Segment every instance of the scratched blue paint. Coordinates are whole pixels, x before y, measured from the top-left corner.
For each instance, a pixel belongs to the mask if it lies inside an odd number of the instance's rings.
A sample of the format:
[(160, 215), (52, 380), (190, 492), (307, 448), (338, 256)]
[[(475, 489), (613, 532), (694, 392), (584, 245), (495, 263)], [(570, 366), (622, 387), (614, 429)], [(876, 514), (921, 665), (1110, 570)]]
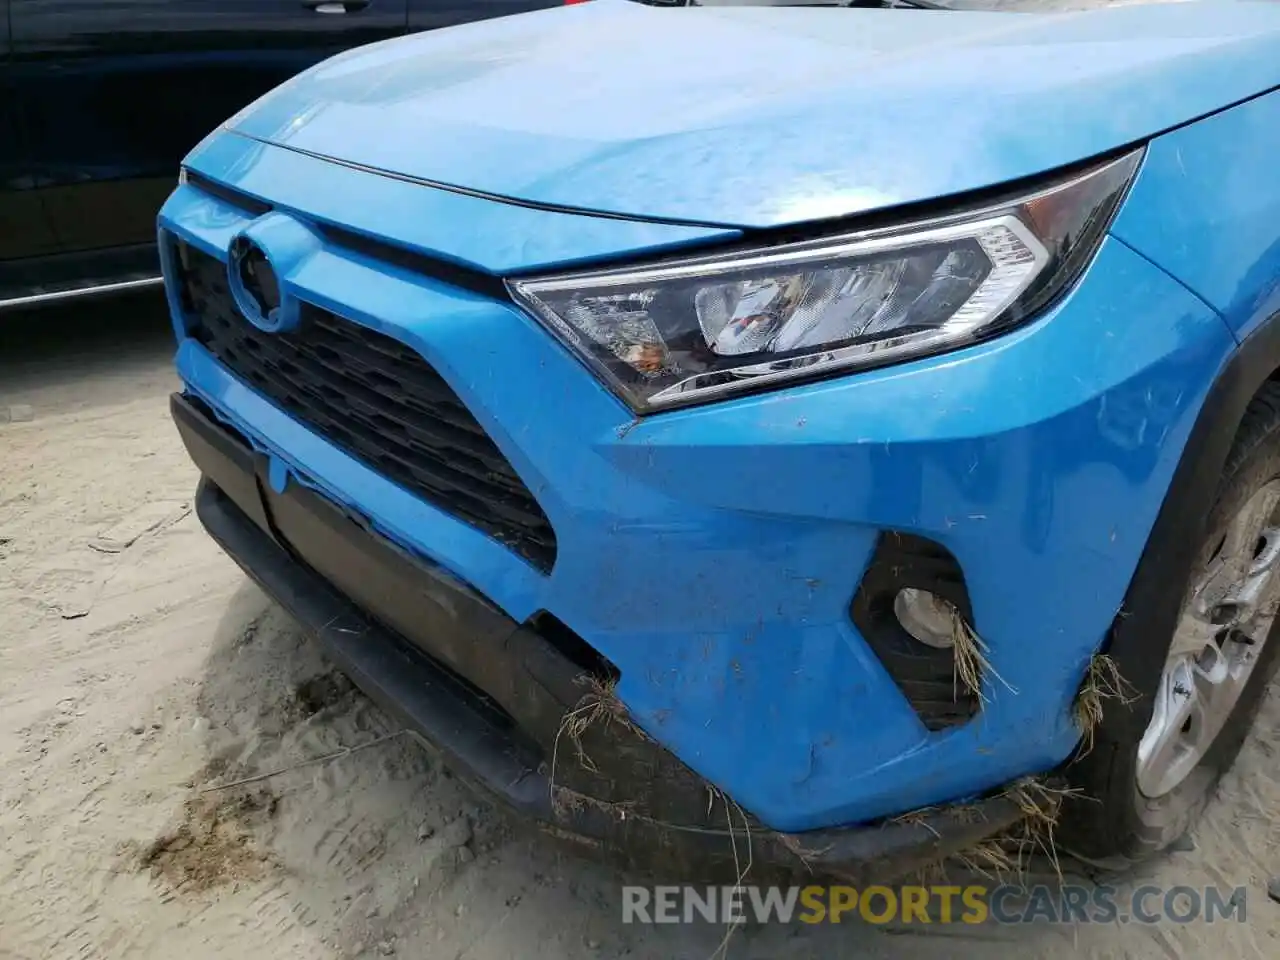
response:
[(1274, 92), (1158, 139), (1149, 150), (1140, 176), (1132, 188), (1133, 201), (1112, 226), (1115, 234), (1180, 279), (1219, 311), (1242, 340), (1280, 309), (1280, 130), (1280, 92)]
[(650, 217), (761, 227), (838, 216), (953, 194), (1052, 169), (1155, 134), (1280, 83), (1280, 4), (1181, 3), (1032, 16), (1000, 13), (726, 7), (661, 9), (619, 0), (599, 1), (433, 32), (353, 51), (308, 71), (233, 120), (232, 127), (254, 137), (417, 177), (521, 199)]
[[(1163, 221), (1159, 170), (1175, 137), (1195, 170), (1212, 143), (1187, 127), (1159, 138), (1116, 226), (1075, 288), (1042, 317), (1003, 338), (941, 357), (636, 420), (561, 344), (521, 309), (326, 243), (288, 265), (283, 280), (306, 299), (411, 344), (452, 385), (538, 497), (558, 533), (558, 561), (549, 575), (347, 456), (233, 377), (184, 332), (179, 301), (171, 295), (182, 381), (299, 480), (360, 511), (380, 532), (448, 568), (518, 620), (548, 609), (621, 667), (620, 697), (648, 732), (770, 826), (791, 831), (854, 822), (964, 796), (1059, 763), (1079, 740), (1068, 710), (1084, 666), (1116, 614), (1201, 403), (1236, 344), (1210, 287), (1200, 288), (1169, 247), (1148, 247)], [(525, 207), (375, 175), (223, 130), (187, 158), (194, 172), (268, 200), (303, 223), (330, 222), (500, 275), (645, 255), (735, 237), (732, 225), (784, 221), (806, 181), (808, 210), (833, 215), (984, 185), (1122, 145), (1208, 110), (1280, 68), (1274, 36), (1280, 13), (1216, 3), (1214, 16), (1165, 10), (1052, 19), (946, 15), (955, 43), (914, 13), (859, 19), (861, 11), (789, 11), (795, 22), (760, 11), (684, 21), (668, 17), (709, 11), (630, 11), (599, 3), (389, 44), (340, 58), (248, 111), (236, 129), (308, 149), (334, 144), (345, 122), (352, 160), (384, 166), (416, 145), (414, 173), (493, 192), (702, 221), (713, 226), (635, 222)], [(741, 189), (719, 191), (688, 155), (672, 167), (652, 166), (657, 112), (645, 85), (668, 86), (667, 70), (626, 71), (642, 137), (614, 142), (617, 164), (584, 132), (581, 157), (551, 145), (553, 122), (604, 123), (604, 109), (576, 79), (597, 75), (608, 90), (624, 82), (589, 56), (588, 38), (665, 35), (680, 50), (686, 28), (704, 43), (728, 30), (747, 53), (773, 28), (784, 51), (805, 40), (816, 103), (830, 105), (828, 56), (844, 57), (844, 73), (889, 90), (888, 60), (938, 80), (934, 59), (1043, 57), (1051, 36), (1128, 58), (1129, 77), (1162, 78), (1166, 98), (1136, 82), (1131, 100), (1095, 117), (1108, 86), (1092, 58), (1031, 81), (1049, 117), (1080, 125), (1077, 133), (1025, 122), (1030, 103), (993, 69), (994, 94), (965, 101), (967, 131), (999, 131), (989, 148), (964, 139), (940, 156), (933, 112), (863, 97), (853, 125), (864, 137), (895, 129), (884, 150), (905, 172), (895, 181), (867, 145), (844, 151), (854, 143), (828, 123), (811, 153), (761, 153), (806, 105), (768, 98), (750, 118), (714, 57), (686, 68), (716, 81), (689, 96), (689, 73), (670, 122), (707, 147), (696, 159)], [(945, 543), (960, 560), (996, 673), (981, 717), (966, 727), (930, 735), (853, 628), (847, 607), (881, 529), (914, 530)], [(220, 257), (251, 216), (189, 185), (177, 188), (160, 214), (160, 228)], [(470, 124), (503, 89), (528, 108)], [(713, 130), (768, 162), (759, 170), (723, 149)], [(541, 100), (554, 81), (565, 85), (560, 121)], [(584, 55), (550, 63), (554, 37)], [(1159, 42), (1119, 43), (1142, 22)], [(1233, 264), (1242, 277), (1268, 263), (1253, 245), (1253, 262)], [(614, 55), (624, 64), (642, 48), (620, 40)], [(851, 50), (873, 61), (869, 75), (846, 62)], [(755, 75), (742, 98), (760, 98), (765, 73)], [(931, 43), (896, 35), (921, 28)], [(975, 80), (952, 74), (967, 97)], [(836, 26), (847, 16), (871, 33)]]

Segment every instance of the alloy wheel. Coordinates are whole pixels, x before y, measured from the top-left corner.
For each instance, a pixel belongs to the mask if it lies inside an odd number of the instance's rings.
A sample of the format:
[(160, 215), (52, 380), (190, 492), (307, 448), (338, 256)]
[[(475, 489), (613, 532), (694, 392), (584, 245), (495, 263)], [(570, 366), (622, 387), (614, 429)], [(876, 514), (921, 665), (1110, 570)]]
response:
[(1196, 768), (1233, 711), (1267, 641), (1280, 600), (1280, 480), (1273, 480), (1258, 490), (1231, 520), (1220, 543), (1193, 583), (1177, 627), (1156, 693), (1152, 717), (1138, 748), (1137, 783), (1140, 793), (1154, 799), (1172, 792)]

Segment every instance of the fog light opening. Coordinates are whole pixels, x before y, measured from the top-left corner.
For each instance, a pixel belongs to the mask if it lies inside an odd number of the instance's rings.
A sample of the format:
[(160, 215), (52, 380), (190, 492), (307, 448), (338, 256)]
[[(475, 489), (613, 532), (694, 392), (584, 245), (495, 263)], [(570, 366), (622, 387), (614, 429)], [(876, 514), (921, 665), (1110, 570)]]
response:
[(925, 645), (940, 650), (953, 649), (955, 644), (954, 627), (959, 612), (953, 603), (929, 591), (903, 587), (895, 596), (893, 605), (894, 613), (900, 625), (912, 638)]

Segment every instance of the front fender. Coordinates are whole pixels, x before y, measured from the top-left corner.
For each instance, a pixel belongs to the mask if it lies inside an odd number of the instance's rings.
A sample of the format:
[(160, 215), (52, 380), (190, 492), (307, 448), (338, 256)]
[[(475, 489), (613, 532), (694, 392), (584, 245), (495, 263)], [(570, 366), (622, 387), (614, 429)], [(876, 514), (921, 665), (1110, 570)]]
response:
[(1128, 200), (1112, 228), (1112, 234), (1160, 266), (1214, 307), (1224, 318), (1238, 340), (1245, 340), (1280, 309), (1280, 128), (1280, 93), (1279, 89), (1157, 138), (1150, 145), (1145, 160)]

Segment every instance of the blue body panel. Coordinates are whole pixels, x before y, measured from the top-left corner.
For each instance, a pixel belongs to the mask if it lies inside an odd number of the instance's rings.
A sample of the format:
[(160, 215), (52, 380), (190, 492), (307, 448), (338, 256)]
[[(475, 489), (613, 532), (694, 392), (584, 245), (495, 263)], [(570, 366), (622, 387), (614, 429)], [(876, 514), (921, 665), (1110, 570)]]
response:
[[(995, 342), (900, 366), (636, 421), (536, 320), (519, 309), (326, 244), (288, 266), (284, 281), (306, 299), (413, 345), (448, 381), (534, 491), (556, 530), (559, 556), (546, 576), (491, 539), (377, 475), (241, 384), (185, 333), (171, 284), (183, 382), (274, 457), (277, 481), (287, 472), (356, 508), (389, 537), (450, 569), (518, 620), (547, 609), (619, 665), (619, 695), (646, 731), (770, 826), (788, 831), (858, 821), (971, 794), (1062, 760), (1079, 738), (1068, 709), (1086, 663), (1117, 612), (1201, 401), (1235, 343), (1220, 317), (1189, 290), (1117, 239), (1107, 239), (1079, 286), (1039, 320)], [(297, 220), (329, 219), (489, 270), (635, 254), (725, 235), (527, 209), (380, 177), (269, 146), (227, 133), (209, 140), (188, 161), (196, 172), (283, 204)], [(851, 624), (848, 607), (880, 530), (917, 530), (946, 544), (960, 560), (998, 681), (977, 721), (930, 735)], [(225, 259), (229, 237), (252, 217), (189, 185), (178, 188), (161, 212), (160, 227)]]
[(1142, 140), (1280, 84), (1280, 4), (1231, 2), (1142, 5), (1048, 15), (925, 11), (727, 7), (661, 9), (620, 0), (598, 1), (390, 41), (343, 54), (297, 77), (231, 120), (231, 127), (261, 140), (427, 180), (526, 201), (649, 218), (762, 227), (849, 215), (947, 196), (1034, 175)]
[[(219, 177), (242, 192), (284, 210), (306, 210), (313, 221), (332, 224), (421, 253), (500, 275), (518, 271), (531, 271), (738, 237), (737, 230), (557, 214), (533, 208), (498, 204), (459, 192), (425, 189), (413, 183), (351, 169), (233, 135), (208, 137), (186, 158), (191, 169), (216, 171)], [(187, 216), (202, 220), (204, 244), (224, 250), (243, 219), (227, 216), (225, 206), (208, 204), (194, 206)], [(192, 194), (193, 203), (203, 195)]]
[(1275, 92), (1172, 133), (1151, 145), (1142, 172), (1132, 190), (1132, 200), (1112, 228), (1116, 235), (1165, 268), (1220, 311), (1241, 340), (1280, 309), (1280, 92)]

